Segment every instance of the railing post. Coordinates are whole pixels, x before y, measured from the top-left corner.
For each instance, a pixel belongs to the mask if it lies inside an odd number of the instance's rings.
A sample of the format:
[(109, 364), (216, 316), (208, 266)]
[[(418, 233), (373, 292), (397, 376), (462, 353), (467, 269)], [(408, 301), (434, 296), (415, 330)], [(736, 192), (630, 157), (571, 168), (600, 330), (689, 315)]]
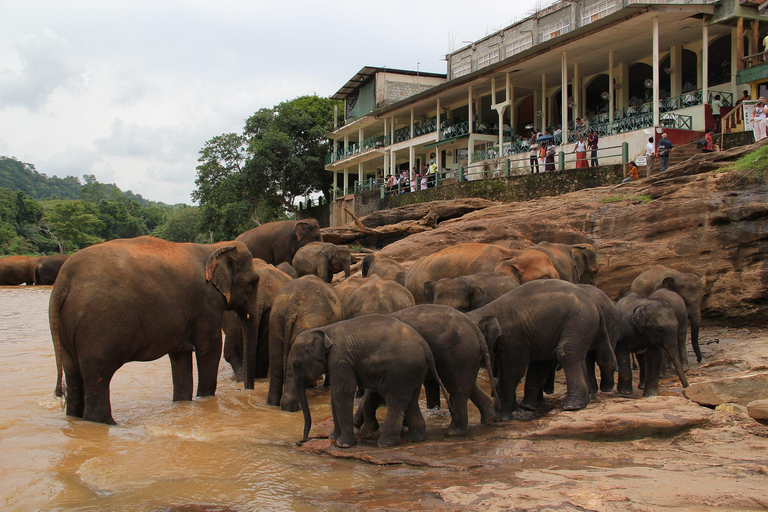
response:
[(416, 185), (416, 190), (414, 191), (419, 191), (421, 188), (421, 184), (422, 178), (419, 176), (418, 175), (415, 179)]
[(509, 158), (508, 157), (505, 161), (505, 177), (510, 177), (511, 173), (511, 163)]
[(369, 178), (369, 190), (373, 191), (371, 190), (375, 189), (373, 187), (373, 178)]
[(559, 170), (564, 172), (565, 168), (565, 152), (561, 150), (559, 154)]
[(385, 187), (382, 183), (382, 185), (380, 188), (380, 198), (383, 199), (384, 199), (386, 195)]
[(439, 186), (441, 180), (441, 176), (439, 171), (436, 169), (435, 168), (434, 181), (434, 185), (435, 187)]
[(622, 163), (625, 164), (629, 163), (629, 147), (627, 142), (623, 142), (622, 145)]
[(459, 183), (460, 183), (464, 181), (464, 170), (463, 166), (459, 166), (458, 171), (458, 179)]

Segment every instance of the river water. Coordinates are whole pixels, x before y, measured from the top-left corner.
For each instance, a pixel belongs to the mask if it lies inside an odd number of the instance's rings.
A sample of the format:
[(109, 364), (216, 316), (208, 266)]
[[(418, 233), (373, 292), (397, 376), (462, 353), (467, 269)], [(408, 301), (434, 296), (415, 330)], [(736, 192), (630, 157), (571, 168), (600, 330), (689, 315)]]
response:
[[(56, 367), (46, 314), (51, 287), (0, 287), (0, 494), (5, 510), (83, 510), (160, 511), (289, 510), (305, 511), (325, 509), (322, 498), (346, 489), (362, 490), (386, 487), (388, 468), (296, 452), (292, 445), (301, 438), (303, 423), (301, 413), (286, 413), (265, 405), (268, 381), (257, 381), (255, 391), (245, 391), (234, 381), (228, 364), (222, 359), (217, 396), (183, 403), (173, 403), (170, 364), (166, 356), (154, 362), (129, 362), (115, 374), (111, 387), (112, 407), (117, 426), (105, 426), (67, 417), (53, 391), (56, 379)], [(314, 422), (330, 417), (327, 391), (309, 390)], [(434, 427), (448, 421), (440, 416), (429, 421)], [(320, 426), (312, 434), (327, 434)]]

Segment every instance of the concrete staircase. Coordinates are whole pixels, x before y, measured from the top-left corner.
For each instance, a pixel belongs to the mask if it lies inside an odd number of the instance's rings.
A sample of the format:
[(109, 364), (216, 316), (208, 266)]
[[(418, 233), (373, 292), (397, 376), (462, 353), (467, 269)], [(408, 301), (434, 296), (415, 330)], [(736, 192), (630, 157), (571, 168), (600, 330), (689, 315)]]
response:
[[(687, 144), (682, 144), (676, 145), (670, 154), (670, 167), (676, 164), (687, 160), (693, 156), (702, 153), (701, 148), (697, 146), (697, 142), (695, 140)], [(655, 158), (653, 173), (659, 173), (659, 159)], [(641, 168), (641, 176), (643, 170)]]

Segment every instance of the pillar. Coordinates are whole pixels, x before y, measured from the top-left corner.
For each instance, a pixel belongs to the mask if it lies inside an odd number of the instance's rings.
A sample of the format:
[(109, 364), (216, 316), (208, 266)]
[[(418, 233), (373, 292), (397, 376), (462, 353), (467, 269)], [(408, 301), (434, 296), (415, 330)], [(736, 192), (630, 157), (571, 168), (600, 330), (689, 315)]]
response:
[[(743, 40), (744, 36), (744, 21), (742, 17), (738, 17), (737, 20), (737, 39), (736, 44), (737, 60), (737, 70), (740, 70), (744, 68), (744, 63), (741, 59), (744, 55), (744, 44)], [(703, 30), (706, 30), (707, 26), (706, 24), (706, 20), (703, 20)]]
[(436, 98), (436, 122), (437, 136), (437, 140), (439, 141), (441, 137), (441, 105), (440, 98)]
[(618, 66), (618, 83), (620, 83), (618, 109), (625, 109), (629, 107), (629, 63), (620, 63)]
[(349, 168), (345, 167), (344, 169), (343, 186), (343, 195), (347, 195), (349, 187)]
[(359, 161), (358, 166), (358, 186), (362, 185), (365, 180), (364, 179), (364, 174), (363, 163)]
[(346, 158), (347, 154), (349, 147), (349, 135), (347, 134), (345, 135), (344, 136), (344, 144), (345, 156)]
[(671, 89), (670, 93), (671, 97), (676, 97), (682, 94), (682, 46), (672, 46), (670, 49), (670, 67), (672, 72), (670, 76)]
[(410, 145), (409, 150), (409, 166), (408, 173), (411, 180), (413, 179), (413, 169), (415, 165), (415, 147)]
[[(704, 104), (708, 103), (708, 86), (709, 88), (708, 79), (709, 72), (708, 65), (708, 38), (708, 26), (706, 20), (702, 20), (702, 67), (701, 65), (702, 73), (702, 103)], [(743, 56), (743, 37), (737, 40), (741, 42), (742, 54)], [(738, 20), (743, 22), (743, 17)]]
[(652, 24), (652, 37), (653, 71), (653, 124), (655, 128), (660, 125), (660, 103), (659, 80), (659, 21), (658, 16), (654, 16)]
[(412, 107), (410, 110), (410, 138), (412, 139), (414, 136), (414, 110)]
[(334, 103), (334, 123), (333, 121), (334, 128), (334, 132), (338, 127), (338, 104)]
[[(534, 112), (534, 121), (533, 119), (534, 128), (542, 129), (542, 121), (543, 117), (536, 116)], [(536, 105), (540, 104), (540, 93), (538, 90), (534, 90), (533, 94), (534, 98), (534, 110)]]
[(574, 61), (574, 69), (572, 81), (572, 85), (574, 106), (573, 110), (574, 114), (574, 117), (582, 118), (581, 109), (581, 85), (579, 73), (579, 63)]
[(609, 96), (609, 122), (613, 124), (614, 118), (614, 112), (615, 108), (614, 99), (614, 53), (611, 49), (608, 54), (609, 60), (608, 70), (609, 86), (608, 90)]
[(546, 129), (547, 125), (547, 100), (546, 79), (546, 75), (542, 73), (542, 79), (541, 102), (541, 114), (542, 124), (541, 128), (542, 132)]
[(561, 61), (561, 112), (562, 116), (561, 120), (562, 126), (562, 144), (564, 145), (568, 143), (568, 90), (568, 76), (567, 55), (566, 51), (563, 51)]
[[(473, 125), (473, 115), (472, 117), (473, 109), (472, 87), (471, 84), (468, 88), (468, 117), (469, 133), (472, 134), (474, 130)], [(469, 152), (471, 153), (471, 149)]]

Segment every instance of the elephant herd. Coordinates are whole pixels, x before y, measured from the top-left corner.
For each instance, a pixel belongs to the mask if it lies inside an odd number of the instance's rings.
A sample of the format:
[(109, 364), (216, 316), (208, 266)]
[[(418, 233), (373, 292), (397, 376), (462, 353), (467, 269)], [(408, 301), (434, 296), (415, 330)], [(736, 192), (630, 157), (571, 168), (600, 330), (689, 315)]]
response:
[[(329, 389), (334, 428), (330, 436), (340, 448), (356, 444), (355, 426), (364, 432), (379, 430), (376, 408), (387, 405), (378, 445), (399, 445), (404, 425), (407, 441), (425, 440), (426, 426), (418, 404), (423, 385), (429, 408), (439, 406), (442, 392), (452, 417), (445, 435), (465, 435), (468, 430), (468, 401), (479, 409), (482, 422), (522, 419), (541, 406), (544, 394), (553, 392), (555, 372), (562, 367), (566, 381), (565, 410), (584, 409), (599, 389), (606, 393), (614, 388), (614, 372), (618, 370), (618, 393), (633, 393), (630, 355), (637, 353), (644, 396), (658, 395), (658, 380), (669, 358), (685, 387), (687, 324), (699, 362), (698, 334), (703, 287), (700, 277), (656, 265), (636, 277), (630, 292), (616, 303), (592, 284), (598, 272), (596, 249), (589, 243), (571, 245), (543, 242), (519, 251), (480, 242), (458, 244), (422, 258), (406, 269), (396, 262), (368, 254), (362, 263), (362, 277), (350, 276), (351, 254), (347, 248), (323, 242), (315, 220), (268, 223), (240, 235), (235, 241), (208, 245), (172, 243), (150, 237), (105, 242), (77, 252), (64, 265), (51, 294), (49, 316), (58, 369), (56, 395), (66, 394), (68, 415), (113, 424), (108, 386), (115, 371), (127, 362), (153, 360), (168, 354), (171, 361), (174, 400), (192, 400), (192, 353), (198, 365), (198, 396), (214, 395), (221, 351), (246, 389), (252, 389), (256, 378), (269, 378), (267, 404), (305, 413), (304, 441), (308, 438), (312, 420), (305, 390), (323, 377)], [(491, 397), (476, 384), (480, 367), (490, 376)], [(525, 376), (523, 398), (518, 403), (516, 389)], [(345, 279), (331, 285), (334, 274), (344, 271)], [(355, 396), (362, 397), (354, 412)]]
[(0, 285), (51, 285), (55, 282), (61, 267), (68, 258), (68, 255), (62, 254), (53, 254), (55, 255), (37, 257), (23, 256), (6, 256), (0, 258)]

